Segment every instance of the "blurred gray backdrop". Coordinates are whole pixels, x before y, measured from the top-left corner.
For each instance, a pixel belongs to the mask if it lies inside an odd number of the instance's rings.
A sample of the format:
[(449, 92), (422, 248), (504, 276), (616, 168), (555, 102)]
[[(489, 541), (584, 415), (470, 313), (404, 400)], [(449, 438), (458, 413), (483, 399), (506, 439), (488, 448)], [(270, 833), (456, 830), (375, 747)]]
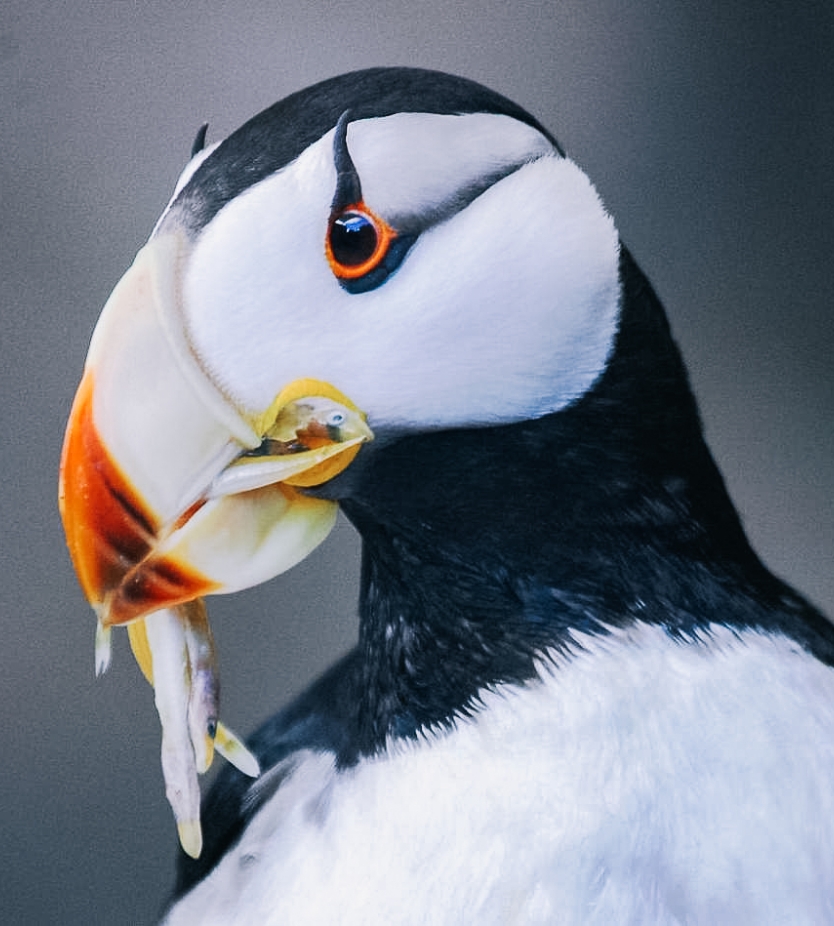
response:
[[(281, 96), (322, 78), (370, 64), (411, 64), (450, 70), (484, 82), (524, 105), (548, 125), (597, 185), (630, 248), (659, 291), (689, 363), (708, 435), (756, 546), (770, 566), (834, 615), (834, 372), (834, 267), (834, 3), (821, 2), (627, 2), (623, 0), (402, 2), (335, 0), (209, 2), (6, 0), (0, 11), (0, 305), (2, 316), (0, 636), (0, 703), (5, 731), (0, 752), (0, 906), (3, 922), (27, 924), (139, 924), (152, 923), (170, 885), (176, 836), (159, 768), (159, 730), (150, 688), (141, 680), (121, 632), (108, 676), (93, 678), (93, 619), (71, 572), (56, 508), (56, 475), (63, 428), (96, 316), (164, 205), (201, 121), (214, 141)], [(358, 551), (350, 526), (341, 524), (329, 542), (296, 570), (255, 591), (210, 602), (224, 672), (223, 718), (246, 733), (349, 645), (355, 634)]]

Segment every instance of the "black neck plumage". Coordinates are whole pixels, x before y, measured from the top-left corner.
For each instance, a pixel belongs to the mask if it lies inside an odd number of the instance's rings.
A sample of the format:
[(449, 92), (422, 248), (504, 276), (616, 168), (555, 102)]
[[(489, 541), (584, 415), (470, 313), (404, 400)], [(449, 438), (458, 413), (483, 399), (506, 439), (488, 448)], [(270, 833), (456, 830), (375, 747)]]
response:
[(357, 731), (353, 747), (359, 755), (379, 750), (389, 736), (410, 736), (476, 709), (479, 692), (492, 685), (530, 679), (545, 649), (571, 650), (572, 631), (599, 633), (640, 620), (665, 626), (672, 634), (692, 637), (712, 623), (782, 630), (828, 661), (834, 661), (834, 638), (826, 621), (766, 570), (750, 547), (704, 439), (685, 370), (657, 296), (624, 248), (621, 256), (622, 320), (609, 366), (591, 391), (571, 407), (541, 419), (506, 426), (406, 435), (368, 447), (337, 486), (342, 506), (363, 537)]

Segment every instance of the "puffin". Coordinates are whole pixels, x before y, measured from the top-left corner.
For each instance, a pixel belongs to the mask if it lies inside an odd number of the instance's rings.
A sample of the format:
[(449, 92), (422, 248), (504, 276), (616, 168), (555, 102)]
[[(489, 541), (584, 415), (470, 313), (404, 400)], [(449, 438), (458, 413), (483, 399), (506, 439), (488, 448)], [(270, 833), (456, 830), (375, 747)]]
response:
[[(591, 182), (538, 119), (503, 96), (468, 79), (428, 70), (395, 67), (357, 70), (291, 94), (213, 145), (201, 130), (169, 204), (100, 315), (67, 425), (58, 498), (71, 557), (96, 619), (96, 667), (107, 668), (112, 628), (126, 625), (134, 654), (153, 687), (163, 729), (162, 766), (181, 844), (174, 890), (162, 914), (164, 924), (649, 924), (834, 923), (834, 627), (813, 605), (767, 569), (752, 548), (707, 445), (687, 372), (660, 300), (625, 245)], [(205, 598), (261, 583), (290, 568), (325, 539), (339, 510), (354, 524), (362, 544), (358, 637), (353, 649), (245, 740), (220, 721), (215, 658)], [(203, 798), (197, 780), (216, 752), (229, 759)]]

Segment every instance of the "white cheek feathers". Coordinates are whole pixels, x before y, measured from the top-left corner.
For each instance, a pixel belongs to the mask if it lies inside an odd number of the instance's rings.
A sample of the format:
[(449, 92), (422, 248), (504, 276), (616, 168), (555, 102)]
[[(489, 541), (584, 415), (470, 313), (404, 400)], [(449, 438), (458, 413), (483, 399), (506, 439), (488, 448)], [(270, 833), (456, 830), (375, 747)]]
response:
[[(396, 272), (378, 288), (357, 295), (344, 291), (332, 275), (323, 251), (335, 178), (329, 133), (285, 169), (242, 194), (222, 209), (197, 239), (184, 277), (183, 308), (190, 343), (209, 376), (239, 408), (252, 413), (267, 407), (286, 382), (307, 376), (331, 382), (368, 413), (372, 427), (391, 425), (430, 427), (480, 425), (534, 418), (562, 408), (587, 391), (604, 368), (616, 333), (619, 306), (618, 233), (586, 176), (568, 159), (541, 152), (547, 143), (531, 129), (499, 116), (445, 117), (421, 115), (418, 121), (453, 120), (462, 128), (468, 119), (481, 132), (514, 126), (504, 150), (478, 161), (470, 185), (502, 166), (509, 172), (457, 211), (424, 229)], [(368, 205), (387, 219), (391, 210), (434, 210), (443, 195), (423, 171), (401, 169), (406, 155), (394, 145), (400, 134), (378, 129), (404, 116), (356, 123), (357, 165)], [(449, 202), (468, 184), (457, 158), (446, 165)], [(380, 137), (372, 147), (374, 125)]]
[[(399, 424), (414, 422), (430, 426), (482, 425), (534, 418), (560, 409), (587, 391), (605, 366), (616, 331), (619, 308), (618, 233), (584, 174), (565, 158), (545, 157), (530, 163), (494, 185), (453, 218), (425, 232), (386, 289), (369, 295), (367, 314), (373, 313), (374, 341), (361, 344), (363, 381), (353, 389), (359, 403), (372, 395), (371, 414)], [(383, 396), (375, 386), (374, 378), (389, 385)]]

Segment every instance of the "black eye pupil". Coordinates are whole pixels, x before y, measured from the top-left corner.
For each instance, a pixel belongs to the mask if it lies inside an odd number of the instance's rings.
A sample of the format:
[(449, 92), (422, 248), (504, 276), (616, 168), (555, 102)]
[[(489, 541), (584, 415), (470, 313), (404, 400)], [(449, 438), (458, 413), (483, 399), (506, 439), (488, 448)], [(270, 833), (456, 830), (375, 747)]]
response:
[(345, 212), (332, 222), (329, 241), (332, 256), (339, 264), (349, 267), (359, 266), (371, 258), (376, 251), (378, 240), (378, 235), (375, 225), (367, 216), (357, 212)]

